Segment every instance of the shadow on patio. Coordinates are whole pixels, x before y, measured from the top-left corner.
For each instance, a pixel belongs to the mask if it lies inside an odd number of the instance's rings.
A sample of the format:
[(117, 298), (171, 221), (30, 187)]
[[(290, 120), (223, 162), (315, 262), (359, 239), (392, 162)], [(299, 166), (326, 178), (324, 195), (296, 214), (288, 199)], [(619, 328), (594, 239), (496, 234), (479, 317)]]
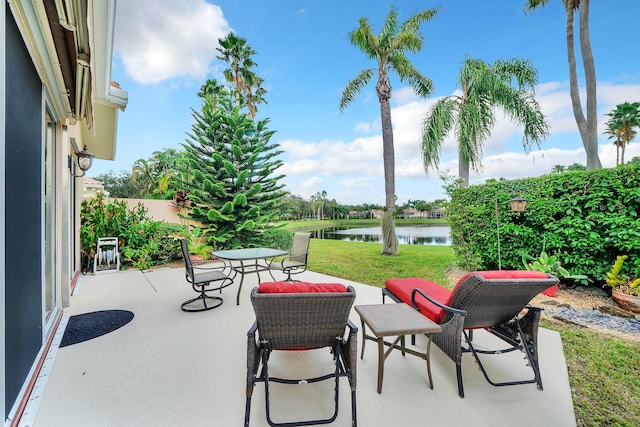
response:
[[(246, 276), (239, 307), (235, 305), (236, 284), (223, 291), (224, 304), (214, 310), (198, 313), (185, 313), (180, 310), (180, 303), (194, 295), (184, 278), (184, 269), (164, 268), (145, 273), (133, 270), (113, 274), (82, 277), (66, 315), (111, 309), (131, 310), (135, 318), (123, 328), (89, 341), (57, 349), (63, 331), (61, 326), (51, 351), (51, 372), (43, 372), (34, 393), (22, 421), (37, 427), (136, 426), (241, 426), (244, 418), (246, 374), (246, 334), (254, 319), (249, 297), (250, 290), (258, 283), (255, 275)], [(364, 360), (358, 360), (357, 375), (358, 424), (362, 427), (444, 425), (536, 426), (574, 426), (575, 422), (567, 371), (560, 338), (556, 332), (541, 329), (539, 340), (540, 361), (544, 390), (539, 392), (534, 384), (495, 388), (487, 383), (469, 353), (463, 357), (465, 399), (458, 398), (454, 364), (434, 345), (431, 352), (434, 390), (429, 390), (425, 361), (393, 351), (387, 360), (382, 394), (376, 394), (377, 356), (375, 343), (367, 344)], [(276, 422), (323, 417), (332, 412), (332, 381), (301, 386), (272, 385), (272, 416)], [(272, 375), (297, 375), (297, 366), (319, 365), (329, 358), (315, 351), (274, 354), (270, 364)], [(300, 279), (313, 282), (340, 282), (356, 288), (356, 304), (378, 304), (382, 302), (380, 289), (311, 272), (305, 272)], [(486, 358), (488, 370), (497, 374), (529, 376), (530, 371), (521, 371), (524, 364), (520, 351)], [(266, 426), (263, 384), (257, 384), (252, 399), (251, 426)], [(350, 426), (350, 401), (348, 381), (341, 379), (340, 414), (333, 425)], [(476, 332), (475, 341), (494, 339), (489, 334)], [(360, 327), (359, 316), (352, 310), (351, 320)], [(417, 344), (424, 349), (426, 338), (418, 337)], [(277, 369), (285, 364), (287, 374)], [(360, 331), (357, 344), (363, 345)]]

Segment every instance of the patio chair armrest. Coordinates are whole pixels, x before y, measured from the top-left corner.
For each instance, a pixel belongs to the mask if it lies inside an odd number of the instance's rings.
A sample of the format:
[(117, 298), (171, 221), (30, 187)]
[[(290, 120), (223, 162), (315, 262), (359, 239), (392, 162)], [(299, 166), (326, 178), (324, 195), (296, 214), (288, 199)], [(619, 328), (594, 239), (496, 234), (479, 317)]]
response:
[(257, 322), (254, 322), (253, 324), (248, 331), (247, 334), (248, 337), (253, 337), (254, 339), (256, 334), (257, 328)]
[[(282, 269), (284, 269), (285, 268), (284, 263), (288, 261), (291, 261), (292, 257), (292, 255), (289, 254), (280, 260), (280, 264)], [(293, 257), (296, 258), (305, 257), (305, 260), (309, 253), (308, 251), (306, 252), (301, 254), (297, 254), (294, 256)]]
[(357, 362), (358, 358), (357, 349), (357, 342), (358, 328), (350, 319), (347, 322), (348, 333), (346, 339), (343, 339), (341, 346), (341, 351), (345, 367), (349, 372), (348, 377), (351, 389), (354, 391), (356, 390), (357, 376)]
[(418, 307), (416, 303), (416, 294), (419, 294), (426, 299), (431, 303), (455, 315), (467, 316), (467, 311), (450, 307), (437, 301), (431, 297), (422, 290), (418, 288), (412, 289), (411, 299), (412, 307), (418, 311)]
[(437, 301), (420, 289), (414, 289), (412, 292), (412, 307), (417, 310), (416, 298), (418, 294), (426, 299), (433, 304), (449, 313), (450, 317), (446, 321), (447, 313), (443, 318), (444, 322), (439, 322), (443, 332), (433, 335), (432, 340), (456, 365), (460, 365), (462, 354), (462, 338), (464, 326), (464, 321), (467, 311), (450, 307)]
[(231, 263), (224, 260), (218, 260), (214, 263), (210, 263), (191, 266), (195, 274), (196, 272), (211, 271), (221, 271), (224, 275), (228, 276), (232, 279), (235, 278), (235, 273), (232, 278), (231, 275), (234, 271), (232, 267)]
[(247, 397), (251, 397), (255, 383), (261, 355), (261, 349), (256, 339), (257, 325), (255, 321), (247, 333), (247, 386), (246, 393)]

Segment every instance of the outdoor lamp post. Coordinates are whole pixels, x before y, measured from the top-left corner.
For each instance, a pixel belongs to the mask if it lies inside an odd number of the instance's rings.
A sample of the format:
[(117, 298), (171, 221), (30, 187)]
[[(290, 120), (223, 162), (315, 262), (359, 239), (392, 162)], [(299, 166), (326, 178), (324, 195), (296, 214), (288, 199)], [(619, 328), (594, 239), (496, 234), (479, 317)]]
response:
[[(510, 202), (510, 212), (517, 213), (526, 212), (526, 204), (527, 200), (523, 198), (518, 196), (511, 199)], [(500, 234), (499, 212), (498, 209), (498, 201), (499, 200), (495, 199), (495, 214), (496, 218), (497, 240), (498, 262), (498, 267), (501, 271), (501, 257)]]
[(83, 177), (88, 169), (92, 166), (92, 162), (95, 155), (90, 152), (87, 147), (85, 143), (83, 150), (76, 153), (78, 160), (78, 166), (81, 170), (82, 174), (77, 175), (73, 173), (72, 165), (73, 159), (72, 161), (72, 156), (68, 155), (68, 165), (71, 175), (75, 177)]

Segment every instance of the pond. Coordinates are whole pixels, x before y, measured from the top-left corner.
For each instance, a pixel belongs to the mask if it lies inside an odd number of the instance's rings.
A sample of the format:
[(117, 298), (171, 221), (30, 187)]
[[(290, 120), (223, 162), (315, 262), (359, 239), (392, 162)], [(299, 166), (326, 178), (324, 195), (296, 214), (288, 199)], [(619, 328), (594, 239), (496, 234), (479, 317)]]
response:
[[(450, 228), (448, 225), (436, 224), (430, 225), (396, 226), (396, 234), (400, 244), (451, 246)], [(311, 231), (313, 238), (335, 240), (361, 242), (382, 242), (381, 227), (342, 228), (334, 227), (327, 228)]]

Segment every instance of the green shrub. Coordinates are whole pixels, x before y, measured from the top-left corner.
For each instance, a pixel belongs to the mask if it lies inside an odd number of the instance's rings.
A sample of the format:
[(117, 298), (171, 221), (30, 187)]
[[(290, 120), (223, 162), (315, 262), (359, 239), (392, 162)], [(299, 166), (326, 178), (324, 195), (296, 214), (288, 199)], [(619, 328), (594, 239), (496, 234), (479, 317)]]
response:
[(123, 257), (123, 262), (141, 269), (146, 269), (154, 265), (163, 264), (179, 257), (180, 251), (179, 245), (172, 239), (176, 234), (184, 232), (185, 225), (173, 224), (151, 220), (147, 215), (147, 209), (141, 204), (130, 210), (125, 202), (116, 200), (107, 202), (102, 195), (94, 199), (83, 201), (81, 213), (81, 230), (80, 234), (83, 253), (88, 254), (95, 252), (98, 238), (105, 237), (118, 237), (120, 251)]
[(285, 250), (290, 249), (293, 243), (293, 233), (290, 231), (283, 228), (274, 228), (265, 230), (262, 234), (262, 244), (266, 247), (275, 248), (279, 248)]
[[(580, 274), (599, 284), (603, 283), (612, 261), (620, 254), (629, 254), (631, 264), (640, 264), (640, 165), (629, 164), (614, 168), (571, 172), (517, 180), (492, 180), (483, 185), (460, 188), (450, 185), (447, 190), (451, 198), (447, 211), (457, 264), (468, 269), (490, 269), (498, 267), (498, 226), (500, 235), (501, 263), (503, 268), (522, 268), (522, 254), (536, 256), (544, 250), (558, 259), (571, 275)], [(527, 198), (527, 212), (513, 214), (509, 209), (509, 200), (516, 196)], [(496, 201), (498, 206), (496, 219)]]

